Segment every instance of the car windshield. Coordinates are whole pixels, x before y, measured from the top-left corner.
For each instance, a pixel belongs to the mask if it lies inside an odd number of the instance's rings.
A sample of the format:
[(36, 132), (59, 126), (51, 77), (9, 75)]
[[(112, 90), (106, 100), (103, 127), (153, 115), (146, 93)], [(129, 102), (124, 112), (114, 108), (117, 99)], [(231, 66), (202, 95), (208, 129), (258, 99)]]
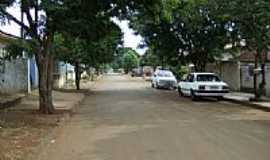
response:
[(210, 75), (197, 75), (197, 81), (202, 82), (220, 82), (221, 81), (218, 76), (209, 74)]
[(172, 72), (168, 71), (160, 71), (159, 73), (158, 71), (158, 76), (161, 77), (173, 77), (173, 76)]

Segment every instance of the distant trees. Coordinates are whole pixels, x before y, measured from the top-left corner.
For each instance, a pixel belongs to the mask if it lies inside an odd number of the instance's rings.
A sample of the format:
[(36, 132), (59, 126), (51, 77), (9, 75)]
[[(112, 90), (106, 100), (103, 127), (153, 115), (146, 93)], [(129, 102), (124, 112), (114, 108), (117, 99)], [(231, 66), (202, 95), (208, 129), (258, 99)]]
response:
[(129, 49), (126, 49), (124, 54), (123, 57), (123, 66), (125, 73), (126, 73), (130, 72), (133, 68), (137, 68), (139, 64), (139, 60), (138, 53), (132, 49), (128, 48)]
[(160, 64), (161, 66), (160, 61), (160, 60), (158, 56), (154, 53), (153, 52), (153, 51), (150, 47), (146, 52), (141, 58), (140, 61), (140, 65), (143, 66), (153, 66), (155, 68), (159, 66)]
[(125, 47), (121, 48), (118, 48), (117, 52), (115, 54), (114, 60), (111, 64), (111, 65), (113, 68), (114, 69), (120, 69), (120, 68), (124, 69), (125, 74), (126, 73), (130, 72), (133, 68), (135, 68), (139, 67), (140, 60), (139, 55), (136, 51), (131, 48)]

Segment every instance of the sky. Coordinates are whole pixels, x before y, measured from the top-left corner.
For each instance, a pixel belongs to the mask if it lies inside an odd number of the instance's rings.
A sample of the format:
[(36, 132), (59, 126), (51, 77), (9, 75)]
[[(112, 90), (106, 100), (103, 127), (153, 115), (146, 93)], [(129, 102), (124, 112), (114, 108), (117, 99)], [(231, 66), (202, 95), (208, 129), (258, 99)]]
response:
[(134, 30), (133, 31), (130, 27), (129, 29), (129, 22), (126, 20), (120, 21), (116, 18), (111, 19), (119, 26), (124, 34), (124, 47), (130, 47), (137, 51), (140, 55), (143, 55), (147, 49), (148, 48), (142, 49), (138, 48), (138, 46), (143, 39), (140, 35), (135, 35)]
[[(20, 36), (20, 27), (14, 23), (12, 22), (8, 22), (4, 25), (2, 25), (1, 24), (0, 29), (5, 32), (16, 36)], [(8, 12), (15, 16), (18, 19), (20, 19), (20, 9), (19, 9), (16, 7), (10, 7), (12, 8), (8, 8)]]
[[(124, 34), (124, 47), (130, 47), (137, 51), (140, 55), (143, 55), (147, 49), (148, 48), (142, 49), (138, 48), (139, 43), (144, 39), (141, 36), (137, 35), (135, 35), (133, 30), (129, 28), (128, 21), (125, 20), (121, 21), (120, 21), (116, 18), (112, 18), (112, 19), (121, 29)], [(6, 24), (5, 26), (0, 26), (0, 29), (5, 32), (13, 35), (20, 36), (20, 27), (14, 23), (10, 22), (10, 24)], [(16, 16), (19, 20), (20, 18), (20, 10), (17, 8), (19, 7), (11, 7), (13, 8), (9, 8), (8, 10), (11, 14)]]

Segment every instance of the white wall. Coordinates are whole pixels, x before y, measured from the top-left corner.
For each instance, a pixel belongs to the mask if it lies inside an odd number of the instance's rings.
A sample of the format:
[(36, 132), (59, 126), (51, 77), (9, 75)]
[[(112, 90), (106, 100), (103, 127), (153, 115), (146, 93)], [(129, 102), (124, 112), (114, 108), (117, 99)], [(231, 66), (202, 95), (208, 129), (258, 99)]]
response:
[(231, 89), (235, 91), (239, 91), (240, 89), (240, 64), (237, 62), (222, 62), (219, 64), (214, 64), (216, 63), (210, 64), (208, 64), (206, 68), (206, 71), (211, 72), (217, 73), (230, 87)]
[(27, 90), (27, 80), (28, 82), (27, 73), (27, 59), (15, 59), (17, 60), (5, 61), (0, 67), (1, 67), (0, 74), (0, 93), (7, 93), (26, 92)]

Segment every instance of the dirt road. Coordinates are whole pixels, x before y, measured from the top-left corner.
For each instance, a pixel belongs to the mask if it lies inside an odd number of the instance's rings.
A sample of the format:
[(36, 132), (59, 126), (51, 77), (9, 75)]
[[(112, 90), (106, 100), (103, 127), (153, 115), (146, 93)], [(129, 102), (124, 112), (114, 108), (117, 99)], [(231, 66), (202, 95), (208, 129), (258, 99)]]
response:
[(175, 92), (163, 90), (157, 90), (150, 88), (150, 84), (138, 79), (132, 79), (125, 76), (106, 76), (97, 85), (92, 94), (88, 95), (81, 106), (78, 114), (74, 116), (71, 122), (64, 127), (56, 138), (56, 142), (52, 144), (43, 150), (37, 159), (42, 160), (270, 160), (270, 113), (265, 112), (226, 102), (219, 102), (208, 100), (193, 102), (187, 98), (180, 98)]

